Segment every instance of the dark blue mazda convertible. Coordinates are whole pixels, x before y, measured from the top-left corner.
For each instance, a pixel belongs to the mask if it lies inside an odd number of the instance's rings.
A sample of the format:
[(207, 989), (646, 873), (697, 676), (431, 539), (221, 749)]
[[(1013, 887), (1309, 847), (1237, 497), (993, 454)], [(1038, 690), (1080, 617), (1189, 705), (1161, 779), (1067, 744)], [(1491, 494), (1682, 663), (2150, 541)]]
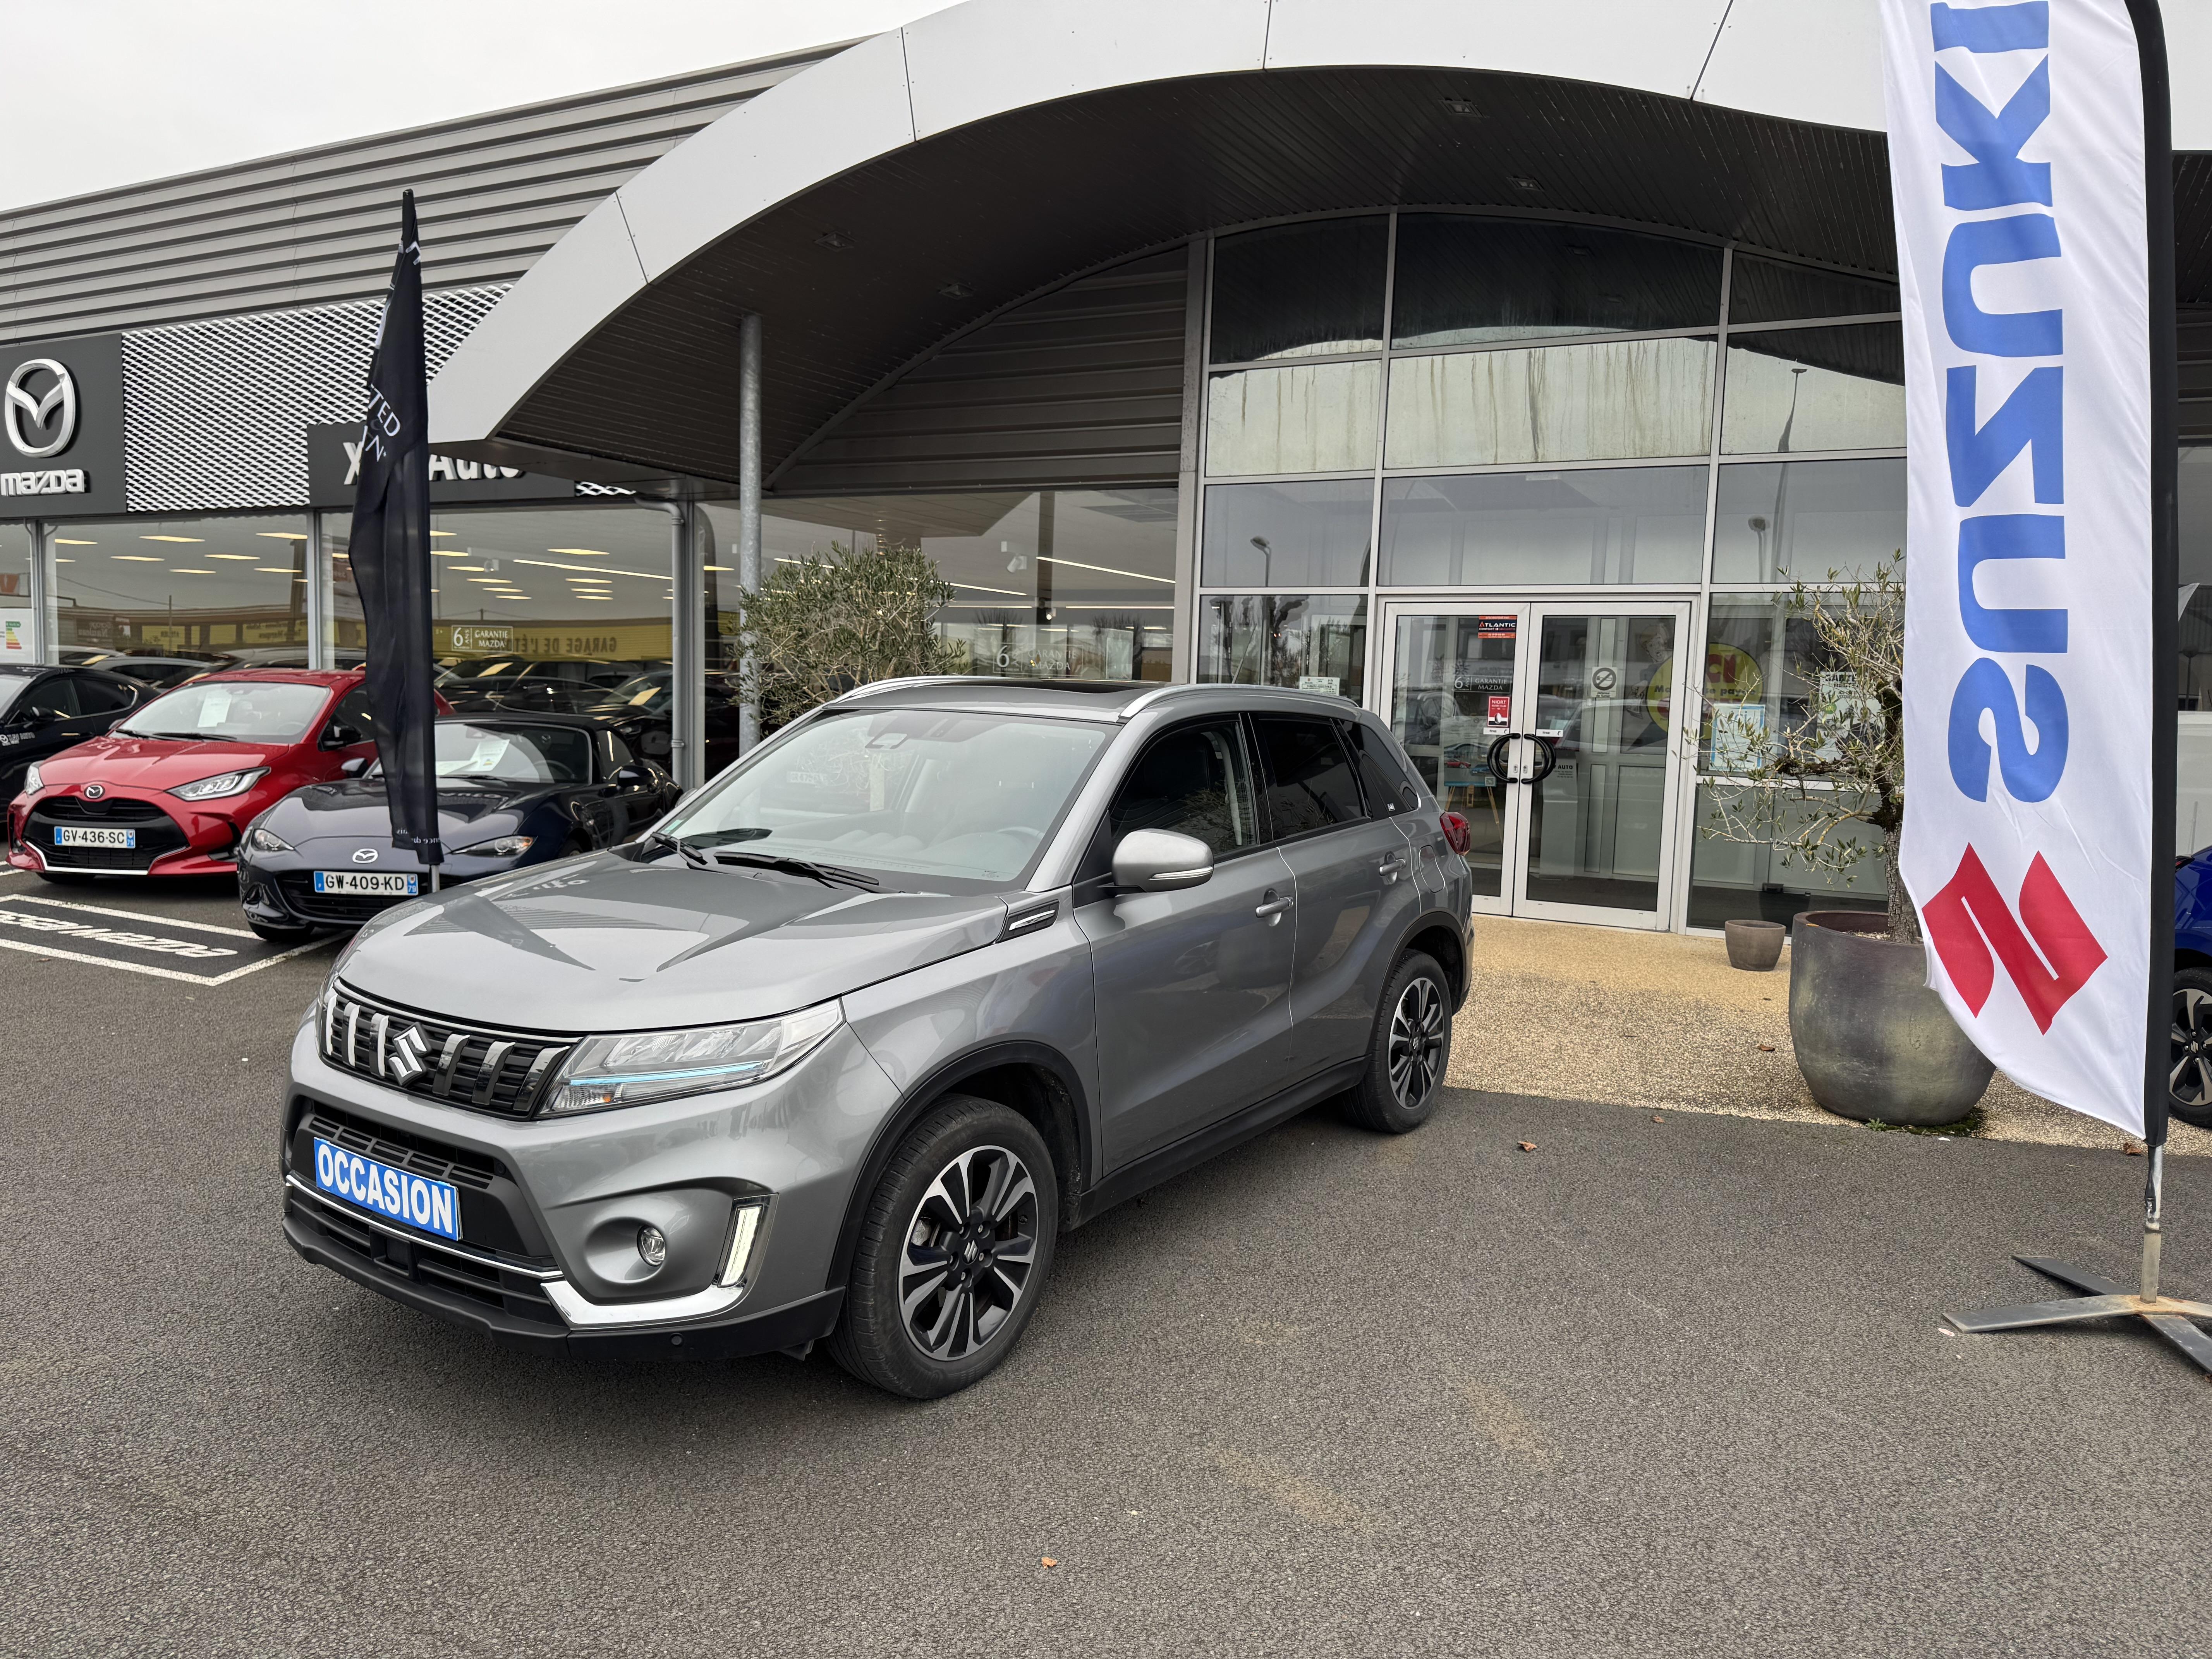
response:
[[(449, 717), (436, 725), (435, 753), (445, 883), (461, 883), (629, 840), (667, 811), (680, 793), (672, 777), (657, 763), (632, 755), (621, 736), (587, 717), (543, 714)], [(306, 787), (284, 797), (253, 823), (239, 845), (238, 877), (242, 907), (255, 933), (273, 942), (302, 940), (321, 928), (353, 928), (385, 908), (428, 890), (426, 870), (414, 853), (393, 844), (384, 783), (374, 765), (362, 775)]]

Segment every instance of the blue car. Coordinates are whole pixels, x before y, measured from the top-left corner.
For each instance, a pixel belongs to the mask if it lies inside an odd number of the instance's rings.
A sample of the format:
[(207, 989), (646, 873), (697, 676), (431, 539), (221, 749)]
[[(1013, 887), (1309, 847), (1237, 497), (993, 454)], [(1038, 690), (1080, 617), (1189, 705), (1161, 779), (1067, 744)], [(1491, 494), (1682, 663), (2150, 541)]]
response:
[(2173, 1116), (2195, 1126), (2212, 1127), (2212, 847), (2178, 864), (2175, 885), (2175, 961), (2170, 1109)]

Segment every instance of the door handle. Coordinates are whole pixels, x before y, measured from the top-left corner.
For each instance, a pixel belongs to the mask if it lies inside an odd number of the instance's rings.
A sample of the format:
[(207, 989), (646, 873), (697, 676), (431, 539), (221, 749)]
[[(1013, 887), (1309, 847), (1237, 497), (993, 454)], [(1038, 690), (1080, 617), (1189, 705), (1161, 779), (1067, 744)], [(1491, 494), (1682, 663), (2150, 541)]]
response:
[(1377, 866), (1378, 871), (1387, 880), (1394, 881), (1407, 868), (1407, 861), (1404, 855), (1393, 854), (1384, 856)]
[(1276, 925), (1282, 915), (1292, 908), (1295, 900), (1289, 897), (1278, 897), (1274, 889), (1267, 889), (1264, 902), (1255, 908), (1254, 915), (1267, 919), (1270, 927)]

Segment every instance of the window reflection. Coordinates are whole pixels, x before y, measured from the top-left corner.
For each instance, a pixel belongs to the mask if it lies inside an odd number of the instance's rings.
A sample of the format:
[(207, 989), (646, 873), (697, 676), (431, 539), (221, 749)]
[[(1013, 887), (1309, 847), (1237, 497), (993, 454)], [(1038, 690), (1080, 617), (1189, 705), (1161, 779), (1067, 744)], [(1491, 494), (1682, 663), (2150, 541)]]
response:
[(1392, 586), (1452, 586), (1471, 583), (1528, 585), (1598, 582), (1696, 582), (1704, 534), (1706, 470), (1698, 466), (1468, 475), (1385, 481), (1381, 581)]
[(1806, 318), (1881, 314), (1900, 310), (1899, 289), (1895, 283), (1815, 270), (1757, 258), (1737, 253), (1730, 273), (1729, 319), (1732, 324), (1778, 322)]
[(32, 607), (31, 544), (28, 526), (19, 524), (0, 524), (0, 663), (31, 660), (34, 634)]
[(1207, 586), (1264, 588), (1356, 586), (1367, 582), (1372, 483), (1363, 478), (1297, 483), (1216, 485), (1207, 489), (1201, 580)]
[(1206, 597), (1202, 602), (1197, 678), (1201, 682), (1284, 686), (1363, 701), (1366, 642), (1366, 601), (1360, 598), (1325, 596), (1241, 595)]
[(1214, 477), (1346, 471), (1374, 465), (1381, 366), (1372, 361), (1221, 373), (1209, 379), (1206, 469)]
[(1715, 581), (1826, 581), (1832, 571), (1840, 580), (1857, 580), (1903, 548), (1905, 526), (1906, 462), (1898, 459), (1727, 465), (1721, 468), (1715, 513)]
[(1902, 331), (1899, 324), (1881, 324), (1847, 327), (1765, 331), (1730, 337), (1722, 447), (1725, 453), (1753, 453), (1901, 447), (1905, 441)]
[[(958, 652), (961, 672), (1017, 677), (1166, 680), (1170, 676), (1175, 622), (1176, 490), (1163, 487), (1117, 489), (1020, 491), (769, 501), (763, 516), (763, 574), (812, 559), (910, 545), (929, 558), (955, 592), (936, 625)], [(711, 560), (720, 628), (735, 636), (738, 597), (733, 555), (738, 525), (735, 508), (718, 502), (707, 508), (720, 553)]]
[(1710, 325), (1718, 314), (1722, 259), (1720, 251), (1656, 237), (1583, 227), (1484, 219), (1460, 215), (1407, 214), (1399, 219), (1393, 345), (1419, 348), (1580, 332), (1643, 331)]
[[(1687, 923), (1692, 927), (1718, 928), (1728, 920), (1763, 920), (1786, 923), (1805, 909), (1887, 909), (1886, 861), (1880, 853), (1886, 838), (1873, 826), (1854, 822), (1839, 826), (1833, 837), (1864, 845), (1869, 850), (1847, 871), (1813, 871), (1769, 842), (1738, 842), (1717, 838), (1708, 832), (1720, 826), (1717, 795), (1729, 787), (1701, 782), (1697, 792), (1697, 823), (1692, 843)], [(1810, 814), (1810, 806), (1793, 803), (1784, 809), (1782, 827), (1785, 839)]]
[(1214, 246), (1211, 361), (1229, 363), (1380, 348), (1388, 239), (1388, 219), (1376, 216), (1285, 225), (1218, 239)]
[(1386, 465), (1395, 468), (1699, 455), (1708, 453), (1715, 343), (1705, 339), (1662, 339), (1397, 359), (1391, 366)]
[(222, 665), (304, 665), (307, 659), (307, 523), (297, 514), (169, 520), (149, 515), (128, 520), (64, 524), (52, 532), (59, 647), (103, 647), (148, 656), (169, 656)]

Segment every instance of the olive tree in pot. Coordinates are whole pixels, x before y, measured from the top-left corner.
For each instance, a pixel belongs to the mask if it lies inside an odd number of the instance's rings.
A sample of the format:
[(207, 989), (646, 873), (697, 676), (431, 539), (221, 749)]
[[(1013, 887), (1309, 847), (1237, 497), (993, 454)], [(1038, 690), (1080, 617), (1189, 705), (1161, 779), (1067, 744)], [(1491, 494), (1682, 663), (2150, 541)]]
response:
[[(1905, 810), (1901, 696), (1904, 610), (1902, 556), (1878, 563), (1865, 580), (1822, 592), (1794, 587), (1786, 612), (1809, 629), (1817, 661), (1802, 714), (1736, 746), (1735, 778), (1716, 787), (1713, 836), (1774, 845), (1784, 863), (1852, 878), (1857, 866), (1879, 855), (1887, 873), (1887, 910), (1808, 910), (1792, 926), (1789, 1018), (1796, 1060), (1815, 1100), (1826, 1109), (1856, 1119), (1912, 1126), (1948, 1124), (1966, 1117), (1986, 1091), (1993, 1072), (1927, 984), (1926, 958), (1917, 913), (1897, 872), (1897, 855)], [(1879, 854), (1863, 831), (1879, 831)]]
[(965, 665), (963, 653), (939, 635), (933, 624), (938, 612), (953, 599), (954, 587), (916, 545), (886, 542), (875, 552), (831, 543), (827, 554), (779, 564), (758, 591), (742, 598), (739, 621), (740, 678), (747, 696), (759, 706), (763, 731), (772, 731), (847, 690), (884, 678), (957, 672)]

